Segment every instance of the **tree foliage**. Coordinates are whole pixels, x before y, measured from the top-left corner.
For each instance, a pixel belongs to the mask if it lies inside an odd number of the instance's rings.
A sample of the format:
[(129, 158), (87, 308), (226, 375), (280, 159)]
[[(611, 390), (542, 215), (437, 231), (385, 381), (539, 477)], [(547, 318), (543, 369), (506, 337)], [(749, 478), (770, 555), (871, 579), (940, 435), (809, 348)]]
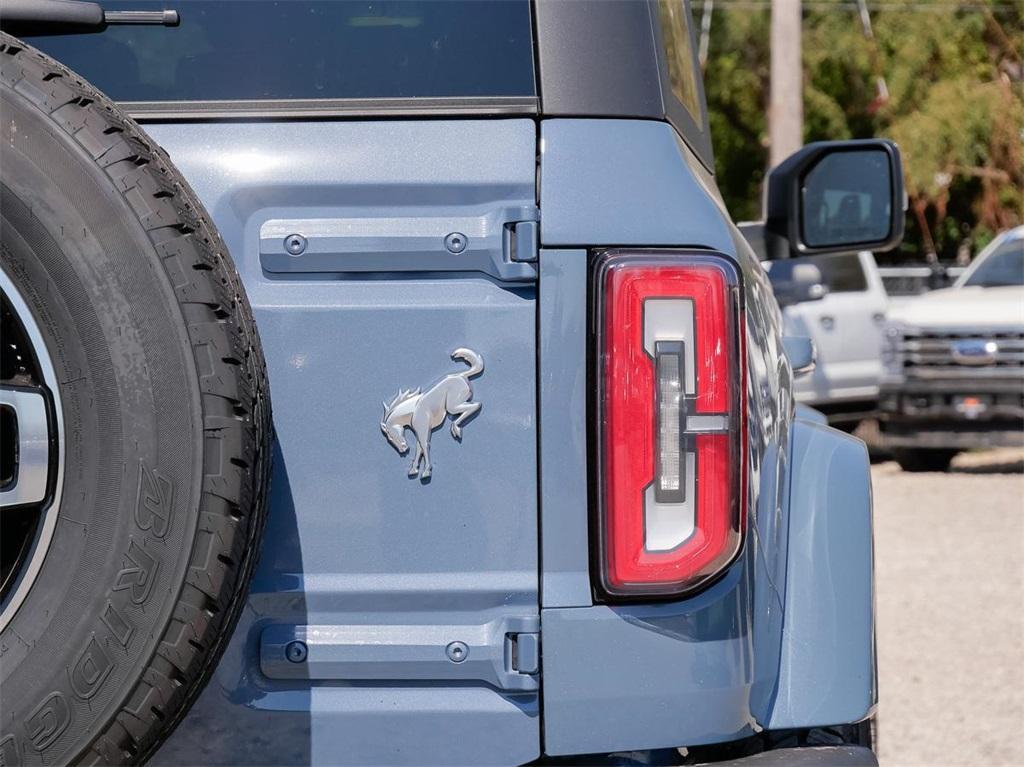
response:
[[(913, 0), (870, 7), (872, 38), (865, 34), (854, 2), (818, 0), (805, 5), (803, 35), (805, 141), (883, 136), (897, 140), (903, 153), (907, 188), (911, 204), (903, 257), (923, 258), (930, 252), (951, 260), (964, 245), (976, 252), (999, 230), (1024, 222), (1024, 0), (985, 0), (961, 5), (944, 0)], [(767, 3), (721, 0), (715, 4), (705, 78), (720, 186), (736, 218), (755, 218), (759, 214), (761, 185), (767, 160), (770, 10)], [(699, 17), (702, 5), (695, 2), (695, 14)]]

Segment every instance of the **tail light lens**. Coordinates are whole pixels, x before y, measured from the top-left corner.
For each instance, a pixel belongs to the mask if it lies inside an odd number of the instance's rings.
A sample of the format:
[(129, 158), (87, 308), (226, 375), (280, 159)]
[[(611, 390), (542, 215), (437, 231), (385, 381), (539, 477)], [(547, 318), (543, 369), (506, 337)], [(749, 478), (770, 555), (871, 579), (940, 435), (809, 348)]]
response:
[(745, 441), (743, 341), (739, 281), (735, 267), (725, 258), (700, 255), (632, 254), (611, 253), (602, 258), (597, 269), (596, 316), (599, 368), (600, 573), (603, 589), (611, 596), (685, 594), (707, 583), (735, 559), (742, 545)]

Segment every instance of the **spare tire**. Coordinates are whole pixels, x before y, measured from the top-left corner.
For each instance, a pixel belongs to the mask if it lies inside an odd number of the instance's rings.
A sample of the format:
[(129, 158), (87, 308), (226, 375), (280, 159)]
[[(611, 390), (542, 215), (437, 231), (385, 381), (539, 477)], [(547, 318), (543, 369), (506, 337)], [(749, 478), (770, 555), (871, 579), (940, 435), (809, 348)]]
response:
[(0, 37), (0, 243), (0, 284), (3, 294), (3, 479), (3, 598), (0, 628), (0, 764), (139, 763), (155, 749), (188, 710), (216, 663), (243, 605), (265, 516), (269, 463), (270, 416), (265, 366), (251, 311), (235, 268), (208, 216), (167, 157), (123, 111), (69, 70), (9, 35)]

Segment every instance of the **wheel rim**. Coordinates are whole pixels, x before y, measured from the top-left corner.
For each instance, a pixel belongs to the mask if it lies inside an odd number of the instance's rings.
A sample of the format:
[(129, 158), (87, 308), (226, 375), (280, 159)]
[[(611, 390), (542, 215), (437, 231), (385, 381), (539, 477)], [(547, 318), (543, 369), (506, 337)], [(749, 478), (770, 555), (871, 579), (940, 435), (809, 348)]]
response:
[(57, 378), (40, 329), (21, 293), (4, 269), (0, 269), (0, 311), (3, 317), (0, 332), (0, 444), (2, 451), (0, 462), (0, 632), (7, 626), (29, 593), (40, 571), (56, 527), (63, 481), (64, 457), (63, 417)]

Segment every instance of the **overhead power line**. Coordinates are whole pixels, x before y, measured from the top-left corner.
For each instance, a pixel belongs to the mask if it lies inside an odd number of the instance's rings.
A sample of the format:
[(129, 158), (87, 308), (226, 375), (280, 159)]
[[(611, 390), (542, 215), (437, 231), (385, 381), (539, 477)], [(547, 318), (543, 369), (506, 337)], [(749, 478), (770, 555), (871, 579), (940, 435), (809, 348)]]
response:
[[(999, 14), (1020, 12), (1017, 3), (997, 3), (990, 5), (965, 4), (934, 2), (913, 2), (909, 3), (887, 2), (870, 4), (870, 11), (926, 12), (933, 13), (952, 13), (957, 12), (984, 13), (988, 12)], [(860, 13), (859, 3), (854, 0), (804, 0), (803, 6), (816, 9), (832, 9)], [(771, 8), (771, 0), (716, 0), (717, 5), (725, 8), (758, 10)]]

